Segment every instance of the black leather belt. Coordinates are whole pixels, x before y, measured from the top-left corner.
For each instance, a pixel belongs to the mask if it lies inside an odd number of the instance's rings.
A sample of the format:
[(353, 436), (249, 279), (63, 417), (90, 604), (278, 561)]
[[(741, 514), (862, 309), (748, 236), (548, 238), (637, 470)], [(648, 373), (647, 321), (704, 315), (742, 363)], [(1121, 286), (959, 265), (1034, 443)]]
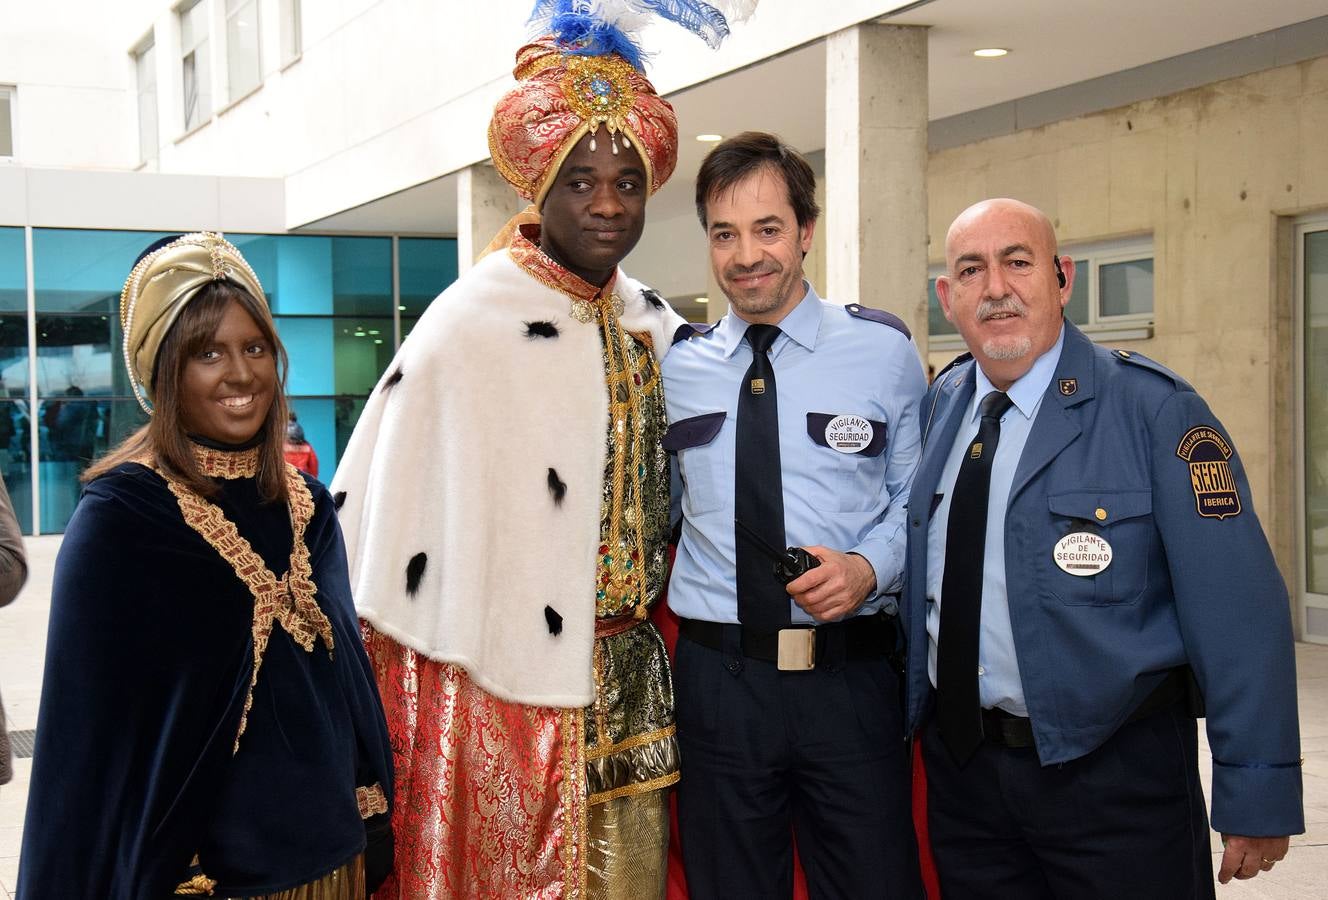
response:
[[(1035, 746), (1030, 718), (1013, 714), (998, 709), (982, 709), (982, 718), (984, 741), (1011, 749), (1021, 749)], [(1188, 667), (1183, 666), (1170, 671), (1164, 679), (1127, 718), (1123, 724), (1129, 724), (1161, 711), (1185, 699), (1188, 685)]]
[[(726, 645), (740, 647), (743, 656), (757, 660), (779, 663), (784, 670), (806, 670), (814, 668), (818, 659), (826, 659), (828, 649), (833, 648), (842, 639), (844, 659), (873, 659), (886, 657), (894, 650), (896, 638), (896, 618), (883, 612), (816, 626), (798, 625), (772, 631), (759, 630), (739, 625), (680, 618), (680, 633), (697, 643), (715, 650), (724, 650)], [(794, 660), (790, 663), (790, 647), (794, 648)]]

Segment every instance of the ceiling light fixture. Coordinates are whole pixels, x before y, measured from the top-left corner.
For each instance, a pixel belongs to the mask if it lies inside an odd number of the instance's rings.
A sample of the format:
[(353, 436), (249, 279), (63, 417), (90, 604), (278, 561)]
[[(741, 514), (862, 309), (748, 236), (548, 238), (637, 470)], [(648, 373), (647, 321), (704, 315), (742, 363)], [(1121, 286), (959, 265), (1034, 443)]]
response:
[(705, 133), (696, 135), (696, 140), (702, 142), (707, 142), (711, 143), (720, 141), (724, 138), (722, 135), (709, 133)]
[(998, 58), (1006, 56), (1010, 51), (1004, 48), (981, 48), (973, 51), (973, 56), (981, 58)]
[(703, 296), (695, 298), (695, 303), (700, 304), (708, 304), (710, 298)]

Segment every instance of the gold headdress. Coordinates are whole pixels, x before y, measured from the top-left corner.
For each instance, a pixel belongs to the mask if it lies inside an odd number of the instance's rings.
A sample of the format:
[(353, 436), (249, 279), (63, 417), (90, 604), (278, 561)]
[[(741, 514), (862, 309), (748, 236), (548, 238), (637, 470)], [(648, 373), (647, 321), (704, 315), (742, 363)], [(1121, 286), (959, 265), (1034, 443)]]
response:
[(196, 232), (181, 236), (151, 250), (138, 260), (125, 283), (120, 298), (120, 323), (124, 334), (123, 353), (134, 396), (145, 411), (152, 414), (153, 372), (161, 343), (182, 310), (204, 286), (214, 281), (229, 280), (257, 299), (268, 317), (268, 325), (273, 328), (264, 293), (258, 278), (237, 248), (215, 232)]

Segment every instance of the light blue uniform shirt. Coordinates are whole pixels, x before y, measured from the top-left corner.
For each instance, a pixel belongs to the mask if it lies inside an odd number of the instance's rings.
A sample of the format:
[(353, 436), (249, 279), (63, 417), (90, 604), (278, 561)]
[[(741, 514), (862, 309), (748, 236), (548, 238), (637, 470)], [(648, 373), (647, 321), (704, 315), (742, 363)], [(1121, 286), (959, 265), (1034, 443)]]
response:
[[(1015, 715), (1028, 716), (1012, 631), (1006, 588), (1005, 555), (1005, 523), (1008, 500), (1015, 473), (1035, 417), (1059, 362), (1064, 336), (1063, 326), (1054, 346), (1036, 360), (1030, 370), (1011, 385), (1007, 393), (1013, 403), (1001, 419), (1001, 431), (991, 471), (983, 569), (978, 665), (980, 703), (985, 708), (998, 707)], [(930, 522), (927, 583), (928, 670), (932, 685), (936, 686), (937, 652), (947, 531), (952, 492), (963, 458), (979, 429), (981, 400), (996, 388), (977, 365), (976, 387), (937, 485), (945, 491)]]
[[(845, 308), (822, 301), (805, 281), (806, 296), (779, 324), (781, 331), (769, 353), (776, 380), (786, 546), (819, 545), (864, 556), (875, 570), (877, 589), (861, 612), (895, 611), (901, 586), (905, 549), (905, 502), (920, 452), (919, 401), (925, 390), (925, 377), (912, 339), (891, 325), (854, 317)], [(721, 623), (737, 623), (734, 507), (736, 420), (739, 392), (753, 355), (744, 335), (749, 324), (731, 311), (709, 332), (675, 344), (661, 364), (669, 425), (709, 414), (723, 414), (715, 433), (694, 435), (676, 454), (682, 482), (682, 532), (669, 589), (669, 605), (679, 616)], [(884, 446), (878, 453), (843, 453), (827, 445), (825, 416), (856, 415), (871, 422), (874, 435), (885, 434)], [(811, 623), (813, 619), (789, 600), (793, 623)]]

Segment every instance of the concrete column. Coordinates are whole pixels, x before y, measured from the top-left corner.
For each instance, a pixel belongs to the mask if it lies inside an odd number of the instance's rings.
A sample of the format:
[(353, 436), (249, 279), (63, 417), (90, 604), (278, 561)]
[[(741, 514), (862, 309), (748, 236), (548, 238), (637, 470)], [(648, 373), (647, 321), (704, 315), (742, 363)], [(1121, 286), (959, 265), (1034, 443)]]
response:
[(508, 220), (525, 205), (521, 199), (491, 164), (486, 162), (472, 165), (459, 171), (457, 188), (458, 268), (459, 274), (463, 274), (472, 267), (476, 259)]
[(865, 23), (826, 37), (826, 198), (824, 215), (827, 299), (838, 303), (858, 302), (895, 313), (907, 322), (925, 359), (927, 343), (927, 193), (926, 189), (928, 98), (927, 32), (924, 27)]

